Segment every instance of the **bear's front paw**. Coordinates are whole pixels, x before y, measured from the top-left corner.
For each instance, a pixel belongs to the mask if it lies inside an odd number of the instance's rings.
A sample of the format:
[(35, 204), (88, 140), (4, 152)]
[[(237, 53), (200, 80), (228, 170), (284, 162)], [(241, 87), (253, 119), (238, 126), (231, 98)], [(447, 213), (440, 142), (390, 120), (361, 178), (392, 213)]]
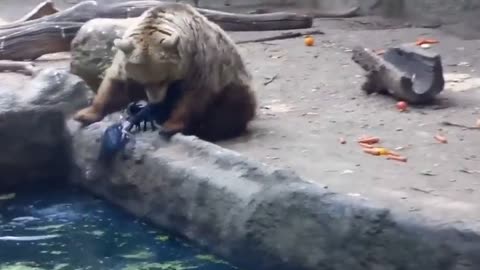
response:
[(97, 112), (93, 107), (88, 107), (79, 111), (74, 115), (73, 119), (79, 122), (84, 126), (86, 126), (99, 121), (103, 119), (103, 115), (102, 114)]
[(163, 124), (161, 129), (160, 130), (159, 134), (163, 137), (168, 140), (175, 134), (183, 132), (185, 125), (185, 123), (168, 121)]

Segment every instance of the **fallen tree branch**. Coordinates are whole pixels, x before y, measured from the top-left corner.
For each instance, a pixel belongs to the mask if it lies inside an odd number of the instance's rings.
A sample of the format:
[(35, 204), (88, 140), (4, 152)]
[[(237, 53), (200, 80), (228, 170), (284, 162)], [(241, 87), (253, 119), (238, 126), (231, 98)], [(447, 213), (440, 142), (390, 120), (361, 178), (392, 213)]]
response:
[(324, 32), (319, 30), (313, 30), (315, 31), (299, 32), (288, 32), (282, 33), (278, 35), (268, 37), (253, 39), (246, 40), (235, 42), (238, 44), (254, 43), (259, 42), (264, 42), (277, 40), (281, 40), (295, 38), (310, 35), (324, 34)]

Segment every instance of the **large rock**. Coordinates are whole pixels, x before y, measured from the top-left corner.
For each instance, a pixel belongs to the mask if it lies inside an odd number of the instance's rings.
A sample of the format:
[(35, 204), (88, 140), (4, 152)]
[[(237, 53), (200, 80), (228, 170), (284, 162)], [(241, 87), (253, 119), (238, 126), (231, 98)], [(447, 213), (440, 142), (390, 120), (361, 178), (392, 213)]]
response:
[(71, 158), (70, 145), (70, 138), (65, 125), (65, 116), (69, 115), (80, 108), (87, 106), (92, 92), (85, 82), (78, 77), (62, 69), (46, 69), (41, 71), (29, 82), (22, 89), (15, 91), (3, 88), (0, 94), (0, 192), (7, 191), (23, 187), (27, 187), (36, 182), (66, 181), (69, 172)]
[(63, 112), (67, 117), (78, 110), (87, 106), (93, 97), (93, 93), (84, 80), (77, 76), (69, 72), (65, 69), (48, 68), (40, 71), (30, 82), (26, 84), (23, 91), (19, 91), (18, 94), (17, 104), (28, 107), (33, 106), (45, 106), (52, 107)]
[(122, 36), (125, 30), (132, 22), (136, 18), (124, 19), (105, 19), (93, 19), (84, 24), (78, 32), (71, 44), (71, 64), (70, 68), (72, 73), (77, 75), (84, 79), (95, 92), (102, 80), (105, 69), (109, 67), (116, 50), (113, 44), (113, 40)]
[(41, 182), (49, 183), (59, 181), (66, 181), (69, 172), (71, 159), (70, 144), (70, 136), (66, 131), (64, 118), (62, 112), (53, 108), (43, 107), (33, 107), (29, 109), (25, 108), (17, 111), (6, 111), (0, 112), (0, 192), (7, 192), (21, 188), (29, 187), (31, 184)]
[(72, 130), (74, 143), (76, 171), (72, 177), (74, 182), (139, 216), (147, 219), (160, 226), (179, 233), (248, 269), (303, 270), (335, 269), (367, 270), (382, 269), (427, 270), (480, 269), (480, 237), (477, 233), (448, 226), (441, 227), (430, 223), (424, 223), (407, 213), (395, 214), (386, 209), (360, 199), (331, 192), (315, 184), (304, 181), (290, 171), (277, 170), (248, 159), (237, 153), (191, 137), (175, 135), (170, 143), (164, 142), (156, 132), (138, 133), (134, 158), (125, 161), (119, 157), (111, 168), (103, 168), (96, 161), (99, 149), (99, 140), (104, 130), (113, 122), (103, 121), (84, 129)]

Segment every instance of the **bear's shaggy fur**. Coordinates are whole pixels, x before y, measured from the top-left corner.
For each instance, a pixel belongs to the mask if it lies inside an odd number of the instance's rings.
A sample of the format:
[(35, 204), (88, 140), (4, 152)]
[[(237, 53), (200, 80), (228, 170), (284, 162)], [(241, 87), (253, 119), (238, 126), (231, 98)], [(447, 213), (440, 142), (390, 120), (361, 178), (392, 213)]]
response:
[[(179, 3), (168, 3), (145, 11), (138, 19), (136, 24), (129, 27), (122, 38), (114, 41), (118, 50), (111, 65), (108, 69), (91, 106), (78, 112), (73, 118), (86, 125), (99, 121), (112, 112), (125, 108), (129, 102), (136, 101), (147, 97), (149, 103), (171, 102), (165, 99), (168, 91), (183, 91), (181, 97), (176, 101), (166, 121), (162, 125), (162, 129), (168, 132), (178, 132), (195, 135), (203, 139), (212, 141), (231, 138), (239, 135), (245, 131), (249, 122), (256, 116), (256, 98), (252, 88), (252, 78), (235, 44), (225, 32), (216, 24), (210, 21), (190, 5)], [(182, 89), (168, 89), (174, 81), (181, 81)]]

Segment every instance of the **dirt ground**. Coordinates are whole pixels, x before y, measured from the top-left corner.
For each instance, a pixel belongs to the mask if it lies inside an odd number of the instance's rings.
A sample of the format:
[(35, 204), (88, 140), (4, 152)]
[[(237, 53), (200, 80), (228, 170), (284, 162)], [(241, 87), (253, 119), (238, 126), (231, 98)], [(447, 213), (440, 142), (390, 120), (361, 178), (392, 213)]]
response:
[[(239, 45), (254, 75), (260, 106), (258, 118), (252, 123), (250, 135), (220, 144), (266, 163), (276, 166), (290, 168), (308, 179), (332, 190), (378, 202), (390, 207), (395, 211), (408, 211), (419, 217), (424, 217), (437, 224), (454, 224), (480, 230), (480, 208), (477, 203), (480, 198), (480, 130), (468, 130), (456, 127), (441, 126), (440, 122), (445, 121), (474, 126), (480, 115), (480, 44), (478, 40), (462, 40), (439, 30), (415, 28), (373, 17), (343, 20), (321, 19), (315, 21), (315, 28), (325, 31), (325, 35), (315, 35), (316, 45), (311, 47), (304, 46), (302, 38)], [(415, 41), (420, 36), (437, 38), (441, 42), (430, 49), (441, 53), (447, 86), (439, 97), (439, 103), (433, 106), (410, 108), (408, 112), (401, 113), (395, 109), (395, 101), (391, 98), (373, 95), (367, 97), (360, 89), (363, 71), (351, 59), (351, 48), (356, 45), (379, 49), (405, 42)], [(408, 162), (402, 163), (364, 154), (355, 140), (362, 135), (372, 135), (380, 137), (382, 146), (394, 149), (408, 157)], [(243, 40), (275, 34), (270, 32), (230, 33), (235, 40)], [(448, 144), (439, 143), (432, 137), (440, 133), (448, 138)], [(338, 143), (341, 137), (346, 139), (346, 144)], [(0, 75), (6, 78), (19, 75)]]

